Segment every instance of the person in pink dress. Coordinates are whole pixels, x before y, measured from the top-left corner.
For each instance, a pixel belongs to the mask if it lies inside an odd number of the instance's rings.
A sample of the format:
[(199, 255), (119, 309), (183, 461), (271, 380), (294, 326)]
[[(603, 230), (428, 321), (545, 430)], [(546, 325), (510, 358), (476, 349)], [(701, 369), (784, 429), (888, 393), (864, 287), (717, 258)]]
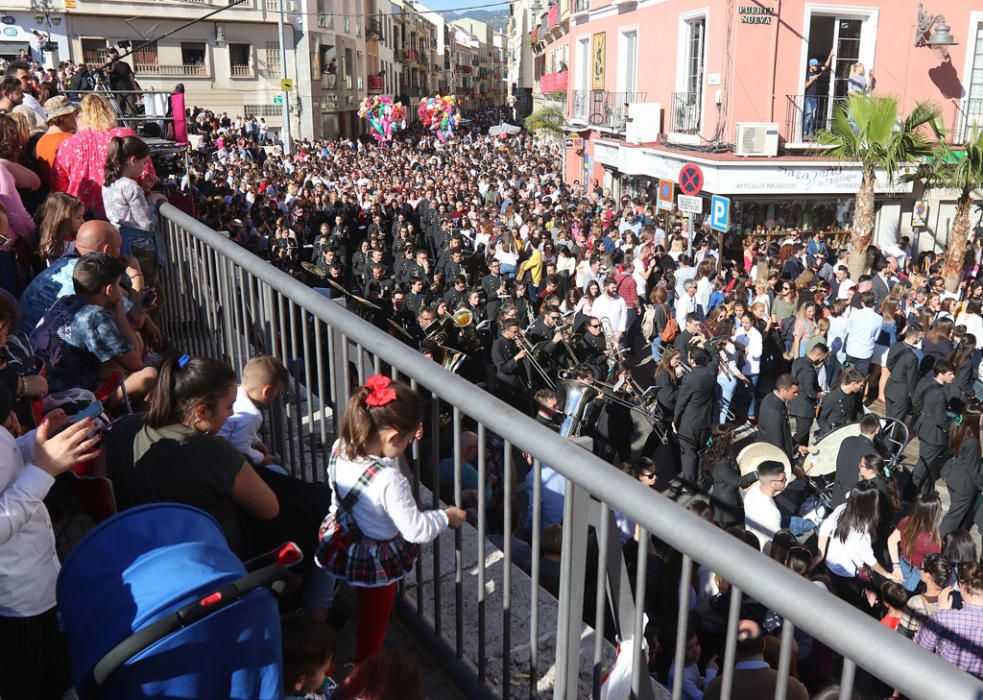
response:
[[(105, 96), (95, 93), (85, 94), (81, 102), (81, 114), (78, 132), (59, 146), (52, 169), (52, 191), (69, 193), (82, 201), (88, 214), (105, 218), (105, 213), (102, 196), (108, 147), (110, 140), (115, 136), (137, 136), (131, 128), (117, 126), (117, 118), (111, 104)], [(138, 181), (148, 193), (158, 180), (152, 162), (149, 161)]]

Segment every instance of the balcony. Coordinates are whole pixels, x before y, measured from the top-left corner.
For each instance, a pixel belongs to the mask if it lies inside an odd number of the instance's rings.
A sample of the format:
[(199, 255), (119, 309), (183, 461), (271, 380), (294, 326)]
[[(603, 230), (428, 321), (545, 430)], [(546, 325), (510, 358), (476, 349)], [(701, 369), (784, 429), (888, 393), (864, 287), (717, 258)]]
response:
[(413, 49), (404, 49), (403, 56), (404, 60), (409, 61), (415, 61), (417, 58), (417, 51)]
[[(568, 85), (568, 77), (569, 71), (559, 71), (543, 75), (540, 80), (540, 91), (545, 94), (555, 92), (566, 92)], [(496, 79), (500, 79), (500, 75), (496, 75)]]
[(366, 23), (366, 38), (370, 40), (379, 40), (383, 38), (382, 24), (376, 19), (369, 19)]
[(234, 64), (230, 66), (230, 75), (234, 78), (250, 78), (254, 76), (254, 72), (250, 65), (238, 65)]
[(548, 11), (546, 16), (547, 18), (547, 24), (546, 26), (547, 30), (551, 29), (559, 24), (560, 9), (559, 4), (554, 4)]
[(629, 104), (646, 101), (647, 93), (639, 92), (630, 93), (622, 92), (592, 91), (574, 91), (573, 98), (572, 120), (586, 123), (600, 130), (605, 130), (623, 133), (626, 128)]
[(786, 95), (786, 118), (783, 136), (786, 143), (808, 143), (814, 141), (818, 132), (828, 129), (834, 113), (844, 102), (846, 98), (832, 97), (828, 95), (821, 95), (810, 97), (803, 95)]
[(378, 75), (371, 75), (367, 77), (367, 88), (369, 94), (378, 94), (384, 92), (385, 88), (385, 80), (384, 76)]
[(137, 64), (135, 67), (137, 74), (148, 76), (174, 76), (197, 77), (209, 77), (208, 66), (191, 64), (177, 65), (155, 64)]
[(700, 133), (703, 94), (700, 90), (696, 92), (677, 92), (672, 94), (671, 111), (672, 126), (670, 132), (680, 134), (695, 135)]

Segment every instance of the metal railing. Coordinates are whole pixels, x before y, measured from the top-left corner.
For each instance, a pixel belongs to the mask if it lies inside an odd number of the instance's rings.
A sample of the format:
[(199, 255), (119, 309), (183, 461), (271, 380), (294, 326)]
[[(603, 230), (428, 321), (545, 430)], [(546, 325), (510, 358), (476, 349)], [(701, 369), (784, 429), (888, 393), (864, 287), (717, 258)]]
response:
[(787, 95), (785, 130), (783, 137), (787, 143), (806, 143), (814, 141), (820, 131), (828, 130), (835, 111), (841, 107), (846, 101), (846, 97), (832, 97), (828, 95), (807, 96), (803, 95)]
[[(351, 389), (376, 372), (402, 378), (428, 397), (425, 441), (414, 443), (409, 461), (414, 492), (422, 507), (437, 507), (441, 491), (462, 504), (462, 434), (466, 427), (477, 433), (476, 469), (480, 493), (492, 474), (499, 476), (505, 495), (518, 491), (520, 453), (530, 455), (531, 569), (528, 576), (513, 567), (516, 502), (501, 499), (501, 529), (484, 496), (477, 499), (476, 529), (448, 532), (423, 549), (413, 574), (406, 578), (398, 608), (422, 645), (447, 655), (446, 670), (457, 675), (469, 697), (544, 697), (551, 677), (553, 700), (568, 700), (597, 692), (610, 649), (604, 638), (638, 639), (642, 633), (642, 612), (633, 605), (645, 589), (647, 547), (641, 547), (634, 589), (625, 575), (613, 510), (640, 525), (640, 543), (654, 536), (681, 553), (675, 696), (680, 697), (693, 564), (700, 562), (732, 585), (723, 665), (723, 697), (728, 697), (733, 683), (737, 623), (744, 594), (784, 617), (779, 669), (786, 680), (792, 652), (792, 635), (797, 625), (844, 657), (841, 697), (849, 697), (858, 665), (915, 700), (981, 700), (983, 684), (720, 530), (430, 360), (182, 212), (165, 203), (161, 212), (167, 256), (161, 271), (164, 283), (163, 330), (184, 351), (225, 359), (239, 371), (253, 353), (273, 353), (290, 369), (289, 386), (266, 422), (272, 438), (271, 449), (280, 453), (297, 476), (322, 482), (331, 441), (337, 433), (338, 407), (344, 406)], [(562, 542), (557, 607), (540, 587), (540, 533), (547, 520), (542, 498), (549, 494), (562, 499)], [(582, 626), (585, 579), (597, 575), (593, 629)], [(636, 698), (651, 694), (639, 643), (632, 681)], [(441, 484), (440, 458), (452, 455), (454, 482)], [(586, 564), (590, 531), (596, 535), (597, 570)], [(606, 609), (617, 609), (615, 630), (607, 629)], [(501, 536), (501, 551), (486, 540), (493, 532)], [(776, 697), (785, 698), (786, 681), (780, 681)], [(552, 609), (556, 621), (544, 622)], [(518, 605), (528, 595), (528, 609)]]
[(699, 134), (701, 126), (702, 104), (702, 92), (673, 92), (671, 104), (672, 125), (671, 132), (685, 134)]
[(579, 90), (573, 92), (573, 100), (572, 119), (586, 122), (592, 126), (617, 132), (624, 132), (626, 127), (630, 103), (645, 102), (647, 93), (631, 92), (612, 92), (596, 90)]

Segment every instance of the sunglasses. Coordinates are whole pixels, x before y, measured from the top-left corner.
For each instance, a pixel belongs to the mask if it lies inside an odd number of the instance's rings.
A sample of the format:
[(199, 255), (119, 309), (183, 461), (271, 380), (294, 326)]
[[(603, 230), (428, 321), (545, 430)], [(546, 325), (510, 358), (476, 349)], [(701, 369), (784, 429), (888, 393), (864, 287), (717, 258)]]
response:
[(599, 328), (601, 327), (600, 324), (590, 324), (589, 323), (588, 328)]

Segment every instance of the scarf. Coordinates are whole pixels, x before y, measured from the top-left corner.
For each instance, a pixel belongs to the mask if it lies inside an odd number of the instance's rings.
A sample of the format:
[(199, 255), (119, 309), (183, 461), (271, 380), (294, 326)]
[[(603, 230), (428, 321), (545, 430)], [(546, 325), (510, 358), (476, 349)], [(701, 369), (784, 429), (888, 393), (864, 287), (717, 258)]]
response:
[(159, 440), (168, 439), (183, 443), (200, 433), (192, 428), (179, 424), (172, 424), (158, 429), (145, 425), (136, 435), (133, 442), (133, 461), (135, 465)]

